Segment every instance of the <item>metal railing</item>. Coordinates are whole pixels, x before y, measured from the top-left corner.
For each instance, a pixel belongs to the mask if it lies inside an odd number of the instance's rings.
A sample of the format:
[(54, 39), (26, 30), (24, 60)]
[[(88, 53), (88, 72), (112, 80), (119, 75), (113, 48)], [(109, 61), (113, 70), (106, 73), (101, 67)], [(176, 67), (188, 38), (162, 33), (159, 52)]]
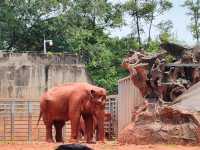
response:
[(105, 132), (108, 133), (108, 138), (112, 139), (113, 138), (117, 137), (118, 133), (118, 95), (111, 95), (107, 97), (107, 101), (105, 111), (106, 109), (106, 111), (111, 113), (111, 120), (105, 123)]
[(28, 100), (30, 101), (11, 100), (8, 100), (6, 101), (0, 101), (0, 118), (1, 122), (0, 127), (0, 140), (13, 141), (31, 141), (35, 140), (40, 136), (44, 137), (44, 133), (43, 135), (38, 135), (42, 132), (37, 132), (40, 130), (45, 130), (41, 120), (41, 124), (37, 129), (36, 124), (39, 114), (39, 101), (34, 101)]
[[(40, 124), (37, 128), (37, 122), (39, 115), (39, 101), (27, 100), (29, 101), (15, 100), (8, 100), (6, 101), (0, 101), (0, 141), (44, 141), (45, 139), (45, 127), (42, 120), (41, 122), (40, 120)], [(65, 140), (69, 138), (70, 132), (70, 125), (68, 121), (63, 129), (63, 135)], [(55, 130), (53, 128), (53, 134), (55, 134)]]
[(119, 100), (118, 101), (118, 132), (119, 132), (131, 122), (132, 114), (133, 110), (134, 112), (135, 107), (141, 105), (144, 101), (144, 99), (139, 91), (140, 90), (136, 87), (134, 85), (131, 80), (130, 76), (124, 78), (119, 80), (118, 83)]

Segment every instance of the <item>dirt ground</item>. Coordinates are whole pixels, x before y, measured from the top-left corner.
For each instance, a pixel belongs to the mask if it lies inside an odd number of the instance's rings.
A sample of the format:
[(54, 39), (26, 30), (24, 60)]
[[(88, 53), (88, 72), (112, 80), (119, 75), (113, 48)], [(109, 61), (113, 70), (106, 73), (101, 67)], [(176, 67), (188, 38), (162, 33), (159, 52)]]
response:
[[(200, 148), (200, 146), (189, 146), (171, 145), (119, 145), (114, 142), (106, 142), (106, 144), (89, 144), (87, 145), (95, 150), (199, 150)], [(59, 144), (51, 144), (43, 142), (37, 143), (39, 142), (28, 144), (30, 143), (7, 143), (5, 142), (0, 144), (0, 150), (54, 150)]]

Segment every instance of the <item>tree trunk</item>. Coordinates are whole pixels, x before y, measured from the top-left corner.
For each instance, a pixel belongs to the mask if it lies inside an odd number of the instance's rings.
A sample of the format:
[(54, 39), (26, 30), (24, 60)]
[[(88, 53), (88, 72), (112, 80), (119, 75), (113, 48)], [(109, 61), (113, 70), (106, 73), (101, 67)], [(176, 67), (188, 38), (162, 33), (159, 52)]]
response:
[[(194, 10), (194, 14), (195, 26), (195, 32), (197, 43), (199, 43), (199, 35), (200, 37), (199, 33), (200, 35), (199, 30), (198, 24), (199, 20), (199, 9), (195, 10), (197, 11)], [(197, 0), (197, 4), (199, 8), (199, 0)]]
[(153, 22), (154, 16), (153, 12), (152, 12), (149, 26), (148, 35), (148, 45), (150, 43), (151, 39), (151, 31)]
[(141, 41), (140, 32), (139, 19), (139, 18), (136, 14), (136, 23), (137, 27), (138, 41), (139, 45), (141, 45)]
[(138, 7), (137, 0), (135, 0), (136, 7), (137, 9), (135, 13), (136, 19), (137, 33), (138, 37), (137, 38), (139, 45), (140, 47), (141, 45), (141, 41), (140, 32), (139, 19), (140, 19), (138, 13)]
[(194, 15), (195, 23), (195, 33), (197, 42), (199, 42), (199, 38), (198, 27), (198, 15), (197, 17), (198, 13), (196, 12), (194, 13), (195, 17)]
[[(200, 16), (199, 11), (200, 7), (198, 10), (197, 8), (197, 41), (199, 44), (199, 35), (200, 37), (199, 33), (200, 35), (199, 30), (200, 30), (199, 27), (199, 14)], [(197, 0), (197, 4), (199, 8), (200, 6), (200, 1), (198, 0)]]

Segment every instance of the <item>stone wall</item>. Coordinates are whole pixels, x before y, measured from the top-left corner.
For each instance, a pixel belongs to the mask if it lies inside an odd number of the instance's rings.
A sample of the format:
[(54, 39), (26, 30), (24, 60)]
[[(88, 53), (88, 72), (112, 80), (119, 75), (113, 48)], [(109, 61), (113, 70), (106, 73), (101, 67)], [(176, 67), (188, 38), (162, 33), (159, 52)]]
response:
[(46, 89), (48, 89), (59, 84), (70, 82), (90, 82), (90, 80), (85, 69), (85, 65), (81, 63), (77, 55), (65, 54), (58, 54), (50, 55), (31, 53), (0, 53), (0, 99), (10, 98), (31, 99), (38, 99), (42, 92)]

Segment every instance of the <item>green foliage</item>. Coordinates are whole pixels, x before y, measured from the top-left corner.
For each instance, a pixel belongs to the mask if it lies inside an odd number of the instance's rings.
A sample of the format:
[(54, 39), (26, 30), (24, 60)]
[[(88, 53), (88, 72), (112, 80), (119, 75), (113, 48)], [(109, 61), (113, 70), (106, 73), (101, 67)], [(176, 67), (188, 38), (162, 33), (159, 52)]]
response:
[(166, 43), (170, 41), (170, 34), (168, 32), (164, 32), (159, 35), (160, 36), (160, 40), (162, 43)]
[(165, 59), (167, 63), (172, 63), (175, 59), (172, 55), (168, 54), (169, 55), (166, 55)]
[(136, 43), (134, 39), (122, 39), (112, 38), (107, 37), (102, 39), (102, 38), (98, 40), (98, 44), (94, 46), (94, 45), (91, 47), (95, 48), (95, 52), (92, 55), (92, 59), (90, 63), (88, 63), (87, 68), (93, 80), (97, 85), (105, 87), (111, 94), (117, 93), (117, 81), (121, 78), (128, 75), (127, 71), (123, 69), (120, 67), (123, 57), (127, 54), (129, 49), (126, 48), (138, 48), (138, 46), (137, 41)]
[(156, 41), (152, 41), (148, 43), (148, 47), (146, 49), (147, 52), (153, 53), (157, 53), (160, 49), (159, 48), (160, 42), (155, 40)]
[(199, 42), (200, 36), (200, 0), (185, 0), (185, 4), (184, 2), (183, 7), (186, 7), (188, 11), (187, 15), (190, 16), (191, 22), (189, 26), (190, 28), (190, 30), (193, 36), (196, 40), (198, 42)]
[(173, 41), (173, 35), (172, 31), (173, 25), (171, 21), (169, 20), (165, 21), (162, 21), (158, 24), (157, 25), (158, 30), (160, 30), (160, 32), (159, 36), (160, 40), (162, 43), (166, 43), (170, 41)]

